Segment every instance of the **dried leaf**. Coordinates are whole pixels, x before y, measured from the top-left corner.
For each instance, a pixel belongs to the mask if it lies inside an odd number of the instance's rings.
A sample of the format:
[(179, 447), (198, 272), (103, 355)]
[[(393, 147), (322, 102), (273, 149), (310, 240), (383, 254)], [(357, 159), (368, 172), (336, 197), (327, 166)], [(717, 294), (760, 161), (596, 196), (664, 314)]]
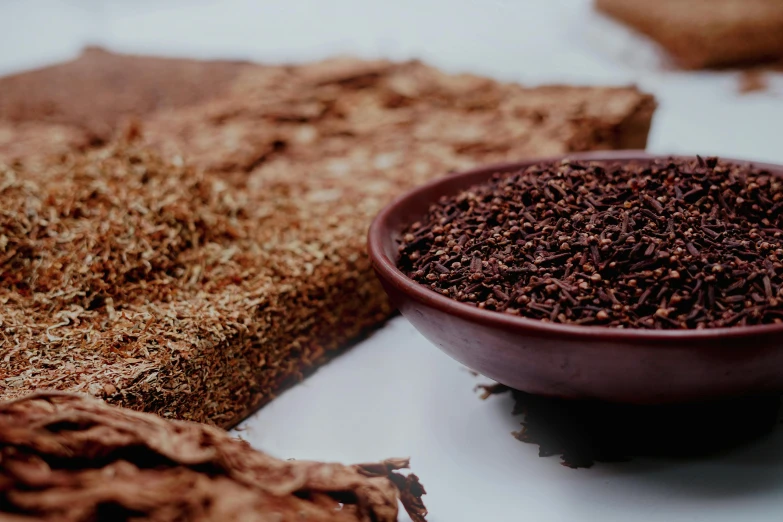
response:
[(292, 520), (384, 522), (397, 520), (398, 499), (402, 500), (415, 522), (423, 521), (426, 511), (420, 499), (424, 492), (415, 475), (403, 476), (397, 470), (408, 467), (408, 459), (393, 459), (377, 464), (352, 466), (301, 461), (283, 461), (264, 454), (217, 428), (180, 421), (166, 421), (156, 416), (113, 407), (86, 396), (52, 392), (35, 394), (0, 405), (0, 511), (18, 520), (83, 521), (109, 520), (202, 521), (246, 520), (267, 522)]

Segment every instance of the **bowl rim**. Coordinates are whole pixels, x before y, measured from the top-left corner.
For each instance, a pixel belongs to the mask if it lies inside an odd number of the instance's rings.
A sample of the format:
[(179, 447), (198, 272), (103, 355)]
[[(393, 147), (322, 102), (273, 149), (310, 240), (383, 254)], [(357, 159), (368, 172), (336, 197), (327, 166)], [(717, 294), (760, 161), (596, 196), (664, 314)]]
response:
[[(432, 189), (443, 188), (442, 194), (450, 194), (446, 189), (453, 179), (500, 171), (507, 171), (547, 162), (559, 162), (565, 160), (626, 162), (676, 159), (697, 160), (696, 155), (674, 154), (650, 154), (642, 150), (624, 150), (620, 151), (594, 151), (527, 159), (517, 161), (480, 166), (472, 169), (442, 176), (409, 190), (397, 197), (380, 211), (373, 220), (368, 231), (368, 252), (373, 266), (380, 278), (410, 298), (424, 305), (466, 320), (508, 330), (523, 330), (549, 337), (553, 336), (621, 342), (663, 342), (676, 340), (709, 340), (778, 334), (783, 335), (783, 323), (777, 324), (697, 329), (667, 330), (653, 330), (599, 326), (589, 326), (554, 323), (482, 309), (451, 299), (433, 291), (410, 278), (397, 268), (396, 263), (385, 254), (384, 245), (387, 239), (382, 231), (392, 229), (388, 222), (408, 200)], [(738, 164), (749, 164), (783, 177), (783, 165), (747, 160), (720, 157), (721, 161)]]

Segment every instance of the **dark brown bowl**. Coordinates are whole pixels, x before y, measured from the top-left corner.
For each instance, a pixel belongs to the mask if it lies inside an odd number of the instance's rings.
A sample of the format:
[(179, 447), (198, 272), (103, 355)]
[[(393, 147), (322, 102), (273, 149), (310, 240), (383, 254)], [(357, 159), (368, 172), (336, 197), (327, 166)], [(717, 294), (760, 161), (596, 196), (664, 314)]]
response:
[[(372, 263), (388, 295), (401, 312), (425, 337), (463, 365), (505, 385), (530, 393), (551, 396), (646, 404), (686, 402), (783, 391), (783, 325), (771, 325), (695, 330), (662, 331), (554, 324), (475, 308), (440, 295), (408, 278), (396, 267), (398, 240), (402, 229), (426, 213), (429, 206), (441, 196), (453, 194), (488, 179), (493, 173), (512, 171), (553, 158), (482, 168), (441, 178), (406, 193), (381, 211), (370, 227), (368, 242)], [(568, 159), (646, 162), (657, 158), (638, 151), (569, 154)], [(782, 177), (783, 166), (753, 163)]]

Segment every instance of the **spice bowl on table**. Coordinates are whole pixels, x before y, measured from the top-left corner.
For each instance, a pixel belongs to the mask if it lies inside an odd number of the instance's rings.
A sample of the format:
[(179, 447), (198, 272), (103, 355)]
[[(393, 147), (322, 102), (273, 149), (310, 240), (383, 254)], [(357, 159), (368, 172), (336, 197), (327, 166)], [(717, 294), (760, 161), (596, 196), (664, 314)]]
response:
[(591, 153), (482, 168), (437, 179), (398, 198), (377, 216), (369, 232), (369, 249), (375, 270), (392, 301), (424, 336), (466, 366), (509, 387), (546, 396), (649, 404), (685, 402), (783, 391), (783, 189), (783, 166), (716, 158), (655, 156), (632, 151)]

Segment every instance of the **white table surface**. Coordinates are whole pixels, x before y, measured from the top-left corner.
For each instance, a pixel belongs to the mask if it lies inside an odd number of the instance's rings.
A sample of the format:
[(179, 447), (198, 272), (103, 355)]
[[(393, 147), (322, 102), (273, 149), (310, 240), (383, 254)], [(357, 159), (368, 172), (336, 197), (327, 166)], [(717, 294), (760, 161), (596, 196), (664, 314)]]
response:
[[(73, 57), (84, 44), (95, 43), (120, 51), (199, 57), (247, 58), (265, 62), (300, 61), (341, 53), (403, 59), (417, 56), (451, 71), (468, 71), (531, 84), (562, 82), (590, 84), (636, 83), (655, 94), (660, 103), (648, 145), (651, 151), (711, 154), (783, 162), (781, 81), (775, 78), (772, 92), (738, 96), (736, 73), (662, 73), (652, 47), (613, 24), (590, 13), (588, 0), (401, 0), (381, 3), (372, 0), (194, 1), (4, 0), (0, 5), (0, 75)], [(503, 395), (481, 402), (472, 388), (481, 381), (424, 340), (404, 319), (399, 318), (246, 421), (237, 433), (257, 447), (281, 457), (356, 462), (411, 455), (413, 466), (426, 485), (431, 521), (529, 520), (534, 521), (780, 521), (783, 511), (783, 430), (723, 456), (691, 461), (641, 460), (572, 471), (559, 465), (557, 458), (539, 459), (536, 446), (520, 443), (510, 436), (520, 421), (511, 416), (512, 399)]]

